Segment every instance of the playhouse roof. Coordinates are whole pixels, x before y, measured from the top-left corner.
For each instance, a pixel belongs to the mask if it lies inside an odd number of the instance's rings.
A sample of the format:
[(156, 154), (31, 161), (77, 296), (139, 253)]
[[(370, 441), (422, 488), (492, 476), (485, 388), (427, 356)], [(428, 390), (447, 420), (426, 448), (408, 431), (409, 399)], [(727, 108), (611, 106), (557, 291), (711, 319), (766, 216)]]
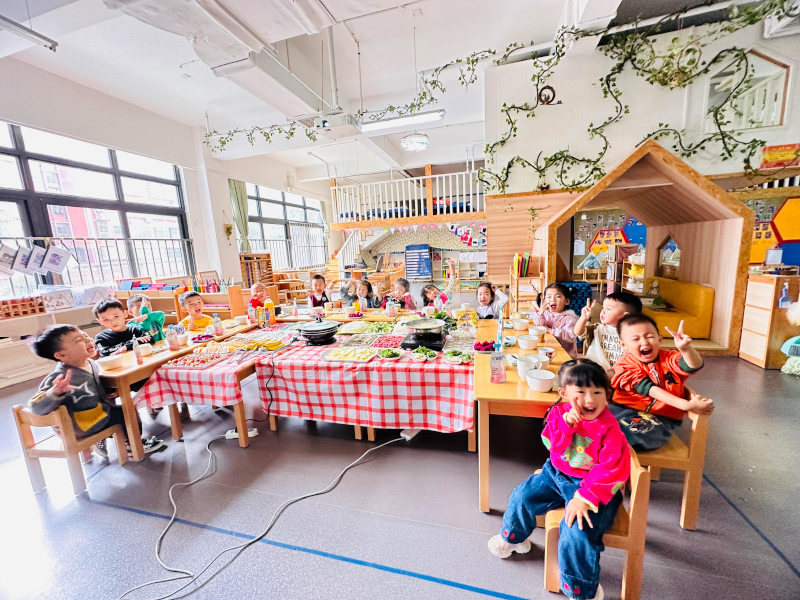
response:
[(647, 226), (668, 225), (738, 218), (746, 218), (751, 211), (742, 203), (653, 140), (647, 140), (639, 146), (591, 188), (569, 198), (565, 197), (545, 218), (541, 225), (553, 230), (568, 220), (579, 210), (600, 210), (608, 208), (620, 208)]

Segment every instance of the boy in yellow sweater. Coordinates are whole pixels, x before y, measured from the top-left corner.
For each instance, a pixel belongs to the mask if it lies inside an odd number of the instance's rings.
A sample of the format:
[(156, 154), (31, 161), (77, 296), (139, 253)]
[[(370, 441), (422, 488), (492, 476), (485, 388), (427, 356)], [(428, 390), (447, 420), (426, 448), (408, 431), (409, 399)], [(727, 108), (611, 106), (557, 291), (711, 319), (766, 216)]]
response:
[(184, 326), (188, 332), (197, 330), (204, 331), (206, 327), (213, 324), (212, 318), (202, 313), (204, 305), (201, 295), (195, 291), (187, 291), (179, 296), (179, 303), (184, 313), (188, 313), (188, 316), (182, 320), (180, 324)]

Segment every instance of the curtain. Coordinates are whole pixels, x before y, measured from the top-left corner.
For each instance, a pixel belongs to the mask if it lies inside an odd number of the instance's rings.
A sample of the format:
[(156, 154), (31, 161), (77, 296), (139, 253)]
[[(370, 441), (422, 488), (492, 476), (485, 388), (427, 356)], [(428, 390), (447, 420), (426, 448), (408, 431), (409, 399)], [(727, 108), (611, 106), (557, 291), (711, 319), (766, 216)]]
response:
[(247, 253), (251, 252), (251, 248), (249, 240), (248, 221), (248, 201), (246, 187), (244, 182), (232, 179), (228, 179), (229, 190), (232, 206), (233, 218), (240, 237), (240, 252)]

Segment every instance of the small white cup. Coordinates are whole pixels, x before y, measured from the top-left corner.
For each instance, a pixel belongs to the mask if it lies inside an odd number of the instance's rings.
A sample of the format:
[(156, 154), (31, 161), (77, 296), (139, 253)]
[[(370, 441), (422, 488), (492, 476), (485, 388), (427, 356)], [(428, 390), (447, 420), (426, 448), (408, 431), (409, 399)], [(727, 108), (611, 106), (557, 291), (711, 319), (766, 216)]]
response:
[(461, 305), (461, 309), (464, 310), (468, 310), (470, 307), (469, 303), (462, 303)]
[(209, 335), (214, 335), (214, 326), (212, 325), (208, 325), (205, 329), (205, 333)]
[(436, 310), (434, 306), (427, 306), (423, 308), (427, 317), (432, 317)]

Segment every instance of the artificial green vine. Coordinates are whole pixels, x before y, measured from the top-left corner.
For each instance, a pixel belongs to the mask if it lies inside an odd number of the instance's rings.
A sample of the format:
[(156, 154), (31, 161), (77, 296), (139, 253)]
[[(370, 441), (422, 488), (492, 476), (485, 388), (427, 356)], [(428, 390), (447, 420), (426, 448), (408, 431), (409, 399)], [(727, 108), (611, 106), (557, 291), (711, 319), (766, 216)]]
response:
[[(581, 31), (564, 27), (557, 35), (550, 55), (532, 61), (534, 72), (531, 78), (535, 91), (534, 102), (501, 106), (508, 129), (497, 141), (486, 145), (487, 166), (479, 170), (478, 179), (489, 189), (505, 193), (512, 168), (517, 165), (535, 170), (539, 179), (539, 190), (548, 188), (545, 178), (548, 172), (554, 171), (556, 180), (564, 190), (578, 190), (605, 176), (602, 160), (610, 147), (606, 129), (621, 120), (630, 110), (622, 101), (616, 78), (628, 67), (651, 84), (673, 89), (686, 87), (718, 65), (730, 59), (728, 66), (743, 74), (720, 106), (709, 109), (708, 114), (714, 126), (714, 132), (693, 143), (685, 141), (685, 133), (662, 123), (644, 139), (671, 138), (676, 152), (685, 157), (694, 155), (711, 143), (719, 143), (722, 161), (742, 155), (746, 172), (753, 172), (752, 159), (764, 144), (762, 140), (744, 141), (727, 129), (731, 123), (726, 110), (737, 111), (735, 100), (747, 90), (752, 75), (746, 51), (738, 48), (726, 48), (707, 61), (702, 58), (702, 50), (712, 41), (770, 17), (793, 18), (800, 15), (800, 9), (794, 8), (792, 0), (765, 0), (755, 6), (730, 7), (727, 21), (705, 27), (703, 36), (693, 35), (684, 40), (675, 37), (664, 51), (658, 51), (652, 38), (661, 32), (663, 24), (678, 17), (682, 13), (676, 13), (648, 28), (609, 35), (609, 28), (599, 31)], [(614, 111), (599, 125), (590, 124), (587, 130), (590, 139), (600, 138), (600, 148), (594, 157), (575, 156), (567, 148), (543, 157), (541, 151), (533, 162), (518, 155), (511, 157), (499, 171), (492, 170), (497, 151), (518, 134), (518, 116), (533, 117), (542, 103), (541, 94), (553, 72), (575, 39), (590, 36), (606, 36), (606, 42), (600, 51), (616, 62), (600, 81), (603, 97), (613, 99)], [(479, 51), (436, 68), (423, 80), (423, 88), (410, 103), (400, 106), (390, 105), (379, 111), (367, 113), (370, 121), (380, 120), (389, 114), (400, 116), (413, 114), (439, 101), (437, 96), (447, 92), (440, 79), (442, 72), (455, 67), (459, 69), (458, 83), (467, 88), (477, 80), (476, 68), (480, 61), (498, 55), (494, 49)], [(251, 145), (259, 134), (269, 143), (276, 134), (290, 139), (296, 131), (296, 123), (263, 128), (235, 129), (223, 134), (213, 131), (206, 135), (206, 144), (215, 150), (222, 150), (237, 134), (244, 134)], [(525, 46), (516, 42), (509, 45), (503, 54), (493, 61), (498, 65), (505, 64), (513, 52)], [(313, 141), (317, 140), (312, 130), (306, 129), (305, 134)]]

